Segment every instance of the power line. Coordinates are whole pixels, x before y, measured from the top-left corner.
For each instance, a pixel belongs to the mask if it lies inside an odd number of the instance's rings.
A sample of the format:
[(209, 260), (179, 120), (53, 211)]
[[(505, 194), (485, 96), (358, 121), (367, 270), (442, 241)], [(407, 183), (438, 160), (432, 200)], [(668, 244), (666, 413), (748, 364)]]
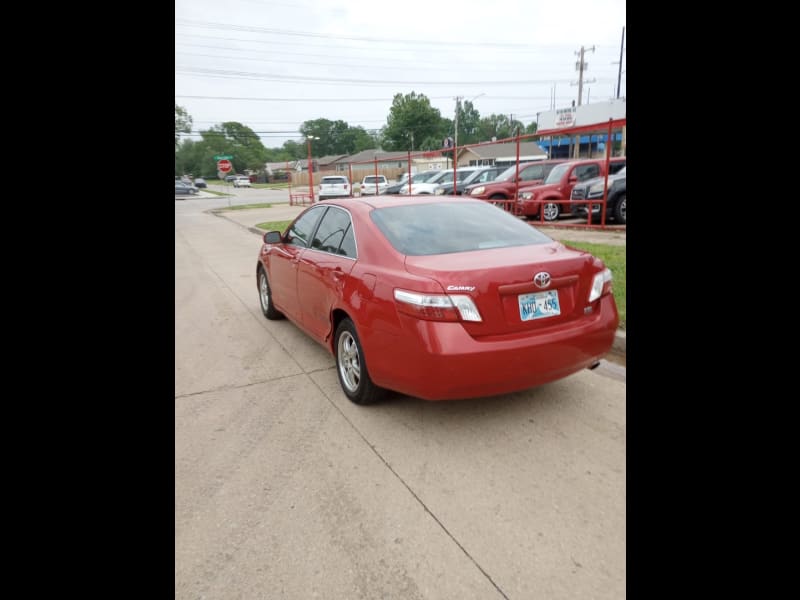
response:
[[(284, 40), (273, 40), (247, 39), (232, 37), (214, 36), (195, 34), (176, 34), (176, 37), (186, 37), (227, 41), (242, 43), (248, 43), (282, 47), (289, 46), (301, 46), (305, 49), (314, 48), (331, 49), (331, 44), (310, 44), (306, 41), (295, 42)], [(541, 55), (542, 59), (547, 60), (549, 52), (559, 52), (563, 45), (559, 45), (551, 49), (546, 46), (528, 46), (529, 49), (519, 48), (508, 54), (509, 59), (515, 57), (529, 53)], [(374, 52), (402, 52), (406, 54), (410, 51), (407, 45), (394, 48), (385, 47), (369, 49), (372, 56)], [(337, 49), (346, 50), (363, 53), (364, 47), (338, 46)], [(223, 49), (239, 49), (223, 45)], [(490, 63), (473, 63), (472, 58), (469, 64), (492, 64)], [(242, 51), (255, 49), (242, 48)], [(531, 57), (525, 57), (527, 61)]]
[[(269, 81), (278, 81), (316, 83), (340, 83), (366, 85), (456, 85), (482, 85), (486, 86), (495, 85), (518, 85), (548, 84), (552, 83), (553, 79), (529, 80), (513, 80), (479, 81), (474, 80), (464, 81), (411, 81), (341, 78), (282, 75), (271, 73), (258, 73), (220, 69), (197, 68), (187, 67), (176, 67), (176, 72), (185, 73), (194, 73), (222, 77), (262, 79)], [(567, 83), (570, 80), (555, 80)]]
[[(235, 100), (258, 101), (302, 102), (384, 102), (391, 101), (392, 98), (383, 97), (381, 98), (310, 98), (306, 97), (302, 98), (277, 98), (255, 97), (210, 96), (194, 95), (175, 95), (175, 98), (210, 99), (217, 100)], [(429, 97), (429, 99), (445, 99), (450, 97)]]
[[(364, 41), (376, 43), (404, 43), (418, 45), (425, 45), (467, 47), (474, 48), (474, 42), (457, 42), (420, 40), (376, 38), (361, 36), (340, 36), (328, 34), (305, 32), (268, 28), (211, 22), (188, 19), (176, 19), (175, 23), (179, 26), (197, 27), (224, 30), (269, 33), (277, 35), (357, 41)], [(530, 44), (502, 43), (481, 41), (481, 47), (514, 48), (529, 48)]]
[[(267, 63), (276, 63), (284, 65), (307, 65), (370, 69), (409, 71), (408, 62), (398, 61), (404, 66), (393, 66), (380, 63), (371, 64), (347, 64), (292, 60), (251, 57), (227, 56), (216, 54), (208, 54), (189, 52), (175, 52), (175, 54), (184, 56), (230, 60), (251, 61)], [(487, 69), (480, 69), (470, 68), (470, 73), (520, 73), (518, 68), (508, 69), (497, 68)], [(353, 57), (336, 57), (329, 54), (300, 54), (275, 52), (270, 55), (278, 55), (320, 57), (339, 60), (343, 59), (348, 60)], [(422, 67), (416, 66), (412, 69), (416, 72), (423, 71), (439, 71), (452, 72), (453, 68), (449, 63), (442, 63), (442, 67)], [(225, 50), (239, 50), (232, 48), (228, 48)], [(195, 45), (203, 47), (207, 46)]]

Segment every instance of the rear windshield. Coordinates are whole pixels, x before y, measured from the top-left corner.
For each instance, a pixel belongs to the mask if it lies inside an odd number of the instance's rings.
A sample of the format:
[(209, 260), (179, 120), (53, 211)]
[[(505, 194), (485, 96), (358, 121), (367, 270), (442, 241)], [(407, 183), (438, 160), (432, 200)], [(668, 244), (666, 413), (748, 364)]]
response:
[(384, 181), (384, 177), (382, 176), (366, 176), (364, 180), (365, 183), (383, 183)]
[(343, 177), (324, 177), (321, 182), (323, 184), (340, 184), (347, 183), (347, 179)]
[(407, 255), (419, 256), (454, 253), (493, 248), (500, 248), (549, 243), (552, 239), (506, 211), (489, 203), (481, 202), (455, 202), (406, 205), (378, 208), (371, 212), (372, 220), (396, 250)]

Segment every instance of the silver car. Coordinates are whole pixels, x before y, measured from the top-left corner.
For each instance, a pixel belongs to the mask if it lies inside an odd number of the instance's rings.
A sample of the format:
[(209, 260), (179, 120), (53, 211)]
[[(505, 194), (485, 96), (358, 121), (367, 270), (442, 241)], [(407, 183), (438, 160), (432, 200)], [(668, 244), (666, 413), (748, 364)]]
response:
[(193, 195), (198, 193), (198, 188), (190, 184), (186, 183), (182, 181), (175, 181), (175, 195)]

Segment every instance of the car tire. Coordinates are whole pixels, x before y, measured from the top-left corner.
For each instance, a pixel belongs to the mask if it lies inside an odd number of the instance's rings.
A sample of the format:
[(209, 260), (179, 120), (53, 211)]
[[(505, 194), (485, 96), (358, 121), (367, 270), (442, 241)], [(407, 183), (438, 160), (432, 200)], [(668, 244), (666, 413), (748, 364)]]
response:
[(337, 326), (334, 339), (334, 345), (337, 373), (341, 387), (346, 396), (354, 403), (360, 405), (366, 405), (375, 403), (384, 397), (386, 390), (375, 385), (369, 374), (364, 354), (355, 326), (349, 318), (345, 318)]
[(259, 300), (262, 312), (267, 319), (272, 320), (284, 319), (284, 315), (276, 309), (272, 302), (271, 291), (267, 275), (263, 267), (259, 266), (258, 270), (257, 281), (259, 296)]
[(542, 205), (541, 210), (544, 212), (544, 221), (555, 221), (559, 217), (560, 213), (560, 206), (556, 203), (551, 202), (547, 202)]
[(613, 215), (616, 222), (622, 224), (626, 224), (626, 194), (622, 193), (618, 198), (613, 210)]
[(505, 209), (506, 203), (504, 202), (498, 202), (495, 200), (501, 200), (505, 201), (507, 199), (502, 195), (498, 194), (494, 194), (488, 199), (496, 201), (491, 203), (494, 205), (502, 209)]

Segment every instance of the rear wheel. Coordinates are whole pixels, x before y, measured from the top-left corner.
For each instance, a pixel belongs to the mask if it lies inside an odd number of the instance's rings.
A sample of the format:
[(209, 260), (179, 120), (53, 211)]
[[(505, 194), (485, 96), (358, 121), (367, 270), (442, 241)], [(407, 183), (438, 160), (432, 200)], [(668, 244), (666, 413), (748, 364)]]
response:
[(284, 315), (276, 309), (272, 302), (271, 295), (271, 290), (267, 276), (263, 267), (259, 267), (257, 281), (258, 281), (259, 299), (262, 312), (267, 319), (274, 320), (282, 319)]
[(622, 193), (619, 197), (613, 211), (613, 215), (616, 221), (622, 224), (626, 224), (626, 194)]
[(556, 203), (548, 202), (543, 205), (542, 209), (544, 213), (544, 221), (553, 221), (557, 219), (560, 214), (560, 206)]
[(335, 336), (335, 353), (338, 377), (343, 391), (352, 402), (361, 405), (371, 404), (381, 399), (385, 394), (385, 390), (375, 385), (369, 375), (363, 350), (354, 325), (350, 318), (345, 318), (337, 325)]

